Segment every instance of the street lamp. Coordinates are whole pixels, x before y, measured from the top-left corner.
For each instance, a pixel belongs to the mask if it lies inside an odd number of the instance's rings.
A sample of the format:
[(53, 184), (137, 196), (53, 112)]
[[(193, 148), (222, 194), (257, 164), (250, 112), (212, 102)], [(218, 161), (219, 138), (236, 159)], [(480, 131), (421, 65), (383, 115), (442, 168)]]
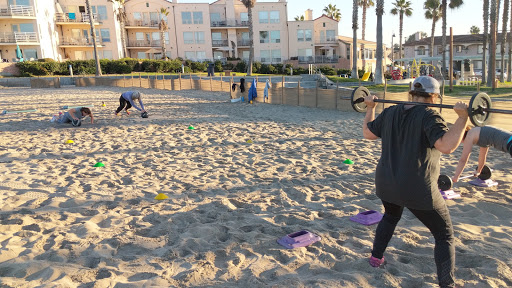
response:
[(392, 46), (391, 44), (392, 48), (392, 66), (394, 66), (394, 47), (393, 42), (395, 35), (393, 32), (392, 37)]

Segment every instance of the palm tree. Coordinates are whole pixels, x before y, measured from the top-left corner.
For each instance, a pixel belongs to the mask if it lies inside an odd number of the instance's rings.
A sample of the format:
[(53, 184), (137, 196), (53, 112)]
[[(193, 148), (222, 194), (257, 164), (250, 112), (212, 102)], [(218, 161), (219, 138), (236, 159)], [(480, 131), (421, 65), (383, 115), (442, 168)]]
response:
[(299, 15), (301, 16), (295, 16), (294, 20), (297, 21), (304, 21), (305, 20), (304, 15)]
[(400, 58), (402, 58), (402, 43), (403, 23), (403, 19), (404, 15), (408, 17), (412, 15), (413, 8), (411, 7), (411, 3), (410, 1), (402, 0), (395, 0), (395, 3), (391, 3), (394, 5), (394, 9), (393, 7), (390, 12), (394, 15), (399, 15), (400, 22), (399, 23), (399, 47), (400, 51), (399, 52)]
[[(446, 34), (446, 25), (447, 21), (446, 17), (447, 13), (447, 0), (442, 0), (442, 72), (446, 71), (446, 54), (445, 52), (447, 43)], [(450, 4), (449, 5), (450, 9), (454, 9), (459, 7), (463, 4), (463, 0), (450, 0)]]
[(256, 0), (241, 0), (244, 5), (248, 10), (248, 14), (249, 34), (249, 44), (250, 48), (249, 57), (249, 61), (247, 69), (247, 75), (250, 76), (252, 75), (253, 64), (254, 60), (254, 44), (253, 40), (254, 36), (253, 29), (252, 12), (252, 8), (255, 6)]
[[(353, 0), (353, 15), (352, 19), (353, 39), (353, 52), (352, 63), (353, 61), (352, 67), (351, 78), (356, 79), (358, 79), (358, 74), (357, 59), (358, 61), (357, 52), (357, 44), (358, 14), (358, 8), (359, 0)], [(362, 50), (361, 53), (362, 59), (364, 56), (364, 54)]]
[(332, 18), (338, 21), (340, 21), (341, 17), (341, 14), (339, 9), (335, 7), (337, 6), (335, 5), (330, 4), (324, 8), (323, 11), (324, 12), (325, 12), (327, 16)]
[(470, 27), (470, 29), (469, 33), (472, 34), (480, 34), (480, 28), (474, 25)]
[(488, 41), (489, 15), (489, 0), (483, 0), (483, 17), (484, 27), (483, 42), (483, 46), (482, 73), (482, 84), (485, 84), (487, 79), (486, 74), (487, 76), (486, 62), (487, 60), (486, 53)]
[(88, 13), (91, 30), (91, 34), (93, 42), (96, 71), (96, 76), (102, 76), (101, 68), (98, 55), (96, 39), (96, 33), (94, 27), (94, 18), (91, 12), (92, 11), (90, 3), (90, 0), (86, 0), (86, 4)]
[[(509, 14), (509, 0), (505, 0), (504, 3), (502, 31), (501, 46), (500, 45), (501, 61), (501, 70), (502, 72), (500, 76), (500, 82), (504, 82), (505, 61), (505, 47), (507, 36), (508, 12)], [(510, 74), (510, 70), (508, 70), (509, 72)]]
[(126, 0), (107, 0), (113, 3), (117, 3), (118, 5), (117, 11), (115, 11), (116, 13), (116, 18), (119, 22), (120, 24), (121, 36), (122, 47), (124, 56), (122, 57), (127, 57), (128, 53), (127, 50), (125, 30), (125, 24), (127, 20), (127, 16), (125, 12), (124, 7)]
[(496, 23), (498, 13), (497, 8), (497, 0), (490, 0), (490, 30), (491, 38), (489, 58), (488, 77), (487, 86), (492, 88), (493, 92), (495, 88), (495, 80), (494, 82), (496, 71), (496, 39), (497, 21)]
[[(358, 3), (361, 8), (362, 6), (362, 40), (365, 40), (365, 36), (366, 20), (366, 14), (367, 8), (374, 6), (374, 4), (373, 0), (359, 0)], [(361, 46), (361, 51), (364, 51), (365, 47), (363, 42)], [(365, 67), (365, 60), (363, 56), (363, 67)]]
[(168, 29), (168, 25), (166, 21), (168, 14), (169, 16), (169, 10), (168, 12), (166, 8), (161, 8), (160, 11), (160, 18), (159, 26), (161, 42), (162, 53), (163, 55), (162, 59), (168, 60), (168, 58), (166, 52), (166, 48), (165, 33)]
[(383, 43), (382, 30), (382, 16), (384, 12), (384, 0), (377, 0), (376, 6), (377, 24), (376, 38), (377, 42), (376, 53), (376, 64), (374, 80), (375, 84), (381, 84), (384, 82), (382, 69), (383, 67), (382, 63), (383, 55), (383, 48), (382, 41)]
[(441, 6), (440, 0), (426, 0), (424, 4), (425, 14), (425, 18), (428, 19), (432, 19), (431, 37), (430, 50), (430, 57), (434, 57), (434, 38), (436, 22), (442, 17), (441, 9), (440, 4)]

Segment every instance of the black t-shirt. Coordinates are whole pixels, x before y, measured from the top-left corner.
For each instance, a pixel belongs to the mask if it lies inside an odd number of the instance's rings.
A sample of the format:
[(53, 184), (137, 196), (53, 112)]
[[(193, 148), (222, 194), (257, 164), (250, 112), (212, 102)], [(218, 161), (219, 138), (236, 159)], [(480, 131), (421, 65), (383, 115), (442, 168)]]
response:
[(448, 130), (446, 122), (438, 112), (426, 106), (418, 105), (406, 109), (404, 104), (388, 107), (373, 121), (367, 124), (371, 132), (382, 139), (382, 154), (376, 169), (376, 192), (378, 197), (387, 202), (410, 208), (422, 210), (430, 210), (444, 202), (439, 190), (437, 183), (440, 171), (440, 158), (441, 154), (434, 146), (436, 141), (444, 135)]

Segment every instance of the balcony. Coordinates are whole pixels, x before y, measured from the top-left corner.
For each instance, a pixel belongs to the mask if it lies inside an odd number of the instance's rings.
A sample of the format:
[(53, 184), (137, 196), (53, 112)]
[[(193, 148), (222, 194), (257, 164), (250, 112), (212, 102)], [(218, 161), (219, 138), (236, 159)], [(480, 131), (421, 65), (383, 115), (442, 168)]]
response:
[(329, 56), (318, 55), (316, 56), (298, 56), (299, 64), (312, 64), (331, 63), (338, 63), (338, 61), (339, 57), (337, 55)]
[(315, 45), (332, 44), (336, 44), (337, 42), (337, 38), (335, 37), (317, 37), (319, 38), (315, 38)]
[(161, 41), (159, 40), (128, 40), (128, 43), (127, 48), (135, 49), (139, 48), (154, 47), (161, 47)]
[[(66, 37), (62, 37), (61, 39), (60, 37), (60, 42), (59, 46), (61, 47), (65, 46), (70, 47), (92, 47), (93, 43), (92, 39), (82, 38)], [(103, 45), (100, 38), (96, 36), (96, 42), (97, 46), (101, 46)]]
[(0, 8), (0, 17), (7, 17), (11, 18), (16, 17), (25, 17), (34, 18), (35, 16), (34, 9), (32, 6), (18, 5), (10, 5), (9, 8)]
[[(56, 13), (55, 22), (59, 25), (71, 24), (90, 25), (90, 18), (89, 14), (85, 13)], [(97, 14), (93, 14), (93, 20), (95, 25), (99, 25), (98, 16)]]
[(237, 27), (242, 27), (244, 28), (249, 26), (249, 25), (248, 21), (242, 21), (234, 19), (229, 19), (227, 20), (215, 21), (211, 21), (211, 23), (210, 23), (212, 28), (221, 28), (230, 27), (228, 28)]
[(212, 47), (226, 47), (230, 46), (228, 44), (228, 40), (212, 40)]
[(125, 28), (128, 29), (136, 29), (145, 28), (158, 29), (159, 27), (159, 21), (153, 20), (142, 20), (139, 19), (135, 20), (127, 20), (125, 23)]
[(39, 41), (38, 40), (36, 32), (1, 32), (0, 35), (0, 44), (26, 44), (31, 45), (35, 44), (37, 45)]
[(239, 39), (237, 43), (238, 47), (249, 47), (250, 45), (250, 39), (241, 39), (240, 41)]

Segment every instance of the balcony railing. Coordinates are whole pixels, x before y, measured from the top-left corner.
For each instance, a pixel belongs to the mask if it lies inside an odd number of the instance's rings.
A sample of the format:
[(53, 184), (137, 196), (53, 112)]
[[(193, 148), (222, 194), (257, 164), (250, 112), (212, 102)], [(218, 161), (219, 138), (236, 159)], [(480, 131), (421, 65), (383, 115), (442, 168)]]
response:
[[(56, 22), (74, 23), (87, 24), (90, 22), (90, 18), (89, 14), (85, 13), (56, 13)], [(98, 22), (98, 18), (99, 19), (97, 14), (93, 14), (93, 20), (94, 22)]]
[(229, 20), (211, 21), (211, 27), (248, 27), (249, 25), (248, 21), (243, 21), (232, 19), (227, 19)]
[(32, 6), (18, 5), (10, 5), (9, 8), (0, 8), (0, 16), (9, 16), (28, 17), (35, 17), (34, 9)]
[[(67, 37), (63, 37), (61, 38), (60, 39), (60, 45), (73, 46), (93, 46), (93, 43), (92, 39), (82, 38)], [(96, 37), (96, 44), (98, 45), (102, 45), (102, 43), (100, 37)]]
[(140, 20), (127, 20), (125, 24), (125, 26), (140, 27), (145, 27), (158, 28), (159, 26), (159, 21), (153, 20), (142, 20), (138, 19)]
[(228, 40), (212, 40), (212, 47), (228, 47)]
[(13, 32), (15, 33), (9, 32), (1, 32), (0, 35), (0, 43), (15, 43), (34, 42), (38, 42), (37, 36), (36, 32)]
[(241, 39), (243, 40), (238, 40), (237, 44), (239, 48), (240, 47), (243, 47), (248, 46), (246, 47), (250, 46), (250, 39)]
[(335, 43), (337, 41), (336, 37), (319, 37), (315, 38), (315, 43), (319, 44), (330, 43)]
[(128, 46), (131, 47), (161, 47), (161, 41), (159, 40), (129, 40), (128, 42)]
[(326, 63), (338, 63), (338, 61), (339, 57), (335, 55), (333, 56), (328, 56), (319, 55), (315, 56), (298, 56), (299, 63), (302, 64), (307, 64)]

